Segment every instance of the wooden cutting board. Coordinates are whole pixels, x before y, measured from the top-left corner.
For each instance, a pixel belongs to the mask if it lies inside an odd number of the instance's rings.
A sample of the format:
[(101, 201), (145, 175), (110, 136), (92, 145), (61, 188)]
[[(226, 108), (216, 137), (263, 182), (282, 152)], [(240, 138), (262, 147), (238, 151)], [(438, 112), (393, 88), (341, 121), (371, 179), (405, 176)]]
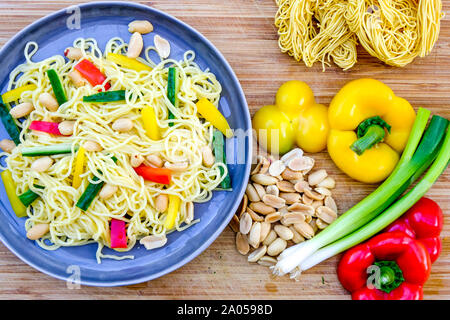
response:
[[(330, 67), (323, 73), (320, 64), (309, 69), (278, 50), (276, 29), (273, 25), (273, 18), (277, 8), (272, 0), (159, 0), (155, 1), (136, 1), (164, 11), (191, 25), (206, 36), (225, 55), (241, 82), (252, 114), (263, 105), (273, 103), (276, 90), (283, 82), (293, 79), (305, 80), (312, 88), (319, 103), (328, 104), (336, 93), (347, 81), (363, 77), (376, 78), (391, 86), (396, 94), (409, 100), (415, 108), (422, 106), (450, 119), (450, 28), (448, 16), (442, 21), (441, 34), (436, 46), (429, 57), (418, 59), (404, 69), (389, 67), (360, 50), (357, 64), (352, 70), (345, 72), (336, 67)], [(194, 260), (172, 273), (158, 279), (133, 286), (110, 288), (82, 287), (78, 289), (69, 289), (64, 281), (56, 280), (26, 265), (0, 243), (0, 299), (285, 299), (349, 299), (349, 295), (340, 285), (336, 276), (336, 258), (331, 259), (304, 273), (298, 283), (285, 277), (273, 278), (266, 267), (248, 263), (235, 249), (233, 233), (228, 227), (209, 248)], [(447, 184), (450, 180), (450, 170), (446, 170), (427, 195), (440, 204), (445, 214), (445, 225), (443, 233), (443, 250), (439, 259), (433, 266), (431, 276), (424, 289), (425, 299), (450, 299), (450, 192)], [(0, 45), (2, 45), (21, 29), (41, 17), (68, 6), (88, 1), (22, 0), (2, 0), (0, 4)], [(352, 206), (372, 191), (375, 187), (353, 181), (339, 171), (325, 152), (313, 155), (318, 167), (324, 168), (338, 181), (334, 194), (341, 212)], [(444, 11), (450, 10), (450, 3), (445, 1)]]

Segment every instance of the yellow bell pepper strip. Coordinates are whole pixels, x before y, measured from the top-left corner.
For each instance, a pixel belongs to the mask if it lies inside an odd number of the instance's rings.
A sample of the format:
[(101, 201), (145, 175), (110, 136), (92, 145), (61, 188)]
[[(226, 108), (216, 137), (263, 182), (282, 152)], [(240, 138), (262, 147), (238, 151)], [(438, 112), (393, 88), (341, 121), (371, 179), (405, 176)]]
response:
[(16, 193), (16, 185), (12, 177), (10, 170), (5, 170), (0, 174), (9, 200), (12, 208), (17, 217), (26, 217), (27, 215), (26, 211), (27, 209), (23, 204), (19, 198)]
[(322, 151), (326, 148), (328, 132), (329, 132), (328, 115), (327, 107), (316, 103), (312, 90), (305, 82), (296, 80), (288, 81), (281, 85), (276, 94), (276, 105), (265, 106), (257, 111), (253, 119), (253, 126), (257, 133), (259, 144), (271, 153), (276, 153), (283, 154), (289, 151), (295, 143), (306, 152), (314, 153)]
[(178, 214), (180, 208), (181, 200), (178, 196), (174, 195), (169, 195), (168, 213), (164, 224), (164, 227), (168, 230), (172, 229), (175, 225), (176, 218)]
[(148, 137), (153, 140), (159, 140), (161, 139), (160, 132), (156, 118), (156, 116), (155, 112), (153, 108), (149, 106), (142, 108), (141, 112), (143, 123), (144, 128)]
[(355, 180), (367, 183), (377, 183), (387, 178), (394, 169), (405, 146), (415, 119), (415, 114), (414, 110), (407, 100), (396, 96), (388, 86), (378, 80), (366, 78), (362, 78), (348, 83), (338, 92), (331, 102), (328, 112), (328, 117), (331, 129), (328, 138), (327, 147), (331, 158), (340, 169)]
[(29, 84), (11, 90), (7, 92), (6, 92), (2, 95), (3, 103), (7, 104), (12, 102), (17, 101), (21, 98), (22, 93), (28, 91), (34, 91), (38, 87), (34, 84)]
[(131, 69), (139, 72), (144, 71), (152, 71), (151, 67), (143, 63), (142, 63), (135, 59), (129, 58), (123, 55), (114, 53), (108, 53), (106, 57), (106, 60), (113, 62), (125, 68)]
[(214, 105), (206, 98), (201, 98), (196, 104), (198, 113), (204, 118), (211, 123), (211, 124), (225, 135), (225, 137), (230, 138), (234, 135), (226, 119)]
[(82, 172), (83, 173), (86, 156), (85, 158), (85, 151), (84, 147), (80, 147), (78, 150), (77, 155), (75, 161), (73, 176), (72, 187), (76, 189), (80, 187), (82, 179), (81, 176)]

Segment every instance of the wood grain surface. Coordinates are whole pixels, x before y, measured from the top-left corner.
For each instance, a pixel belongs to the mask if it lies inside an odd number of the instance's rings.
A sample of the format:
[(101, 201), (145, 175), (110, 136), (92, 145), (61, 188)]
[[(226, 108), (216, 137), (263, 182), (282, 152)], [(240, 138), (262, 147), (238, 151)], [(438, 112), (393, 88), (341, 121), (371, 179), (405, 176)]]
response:
[[(434, 112), (450, 119), (450, 32), (449, 17), (444, 18), (439, 39), (432, 53), (428, 57), (418, 59), (403, 69), (389, 67), (360, 50), (357, 63), (352, 70), (345, 72), (336, 67), (330, 67), (324, 72), (319, 64), (310, 69), (279, 51), (273, 19), (277, 8), (272, 0), (158, 0), (154, 1), (135, 1), (164, 11), (184, 21), (205, 35), (224, 55), (236, 73), (244, 90), (252, 114), (263, 105), (273, 103), (276, 90), (285, 81), (293, 79), (305, 80), (312, 88), (319, 103), (328, 104), (333, 96), (347, 81), (362, 77), (372, 77), (380, 80), (391, 86), (396, 94), (409, 100), (415, 108), (421, 106), (429, 108)], [(298, 283), (285, 277), (273, 278), (266, 267), (248, 263), (235, 249), (233, 232), (227, 227), (217, 240), (203, 253), (185, 266), (161, 278), (137, 285), (112, 288), (81, 287), (77, 289), (70, 289), (64, 281), (57, 280), (39, 272), (24, 263), (0, 243), (0, 299), (350, 299), (349, 295), (340, 285), (336, 276), (336, 258), (331, 259), (304, 273)], [(424, 289), (425, 299), (450, 299), (450, 193), (449, 188), (450, 172), (448, 169), (427, 194), (440, 204), (445, 214), (445, 225), (443, 233), (443, 250), (439, 259), (433, 266), (431, 275)], [(37, 19), (65, 7), (87, 1), (1, 0), (0, 5), (0, 46), (23, 28)], [(335, 195), (341, 212), (355, 204), (375, 188), (353, 181), (340, 172), (331, 161), (326, 153), (314, 154), (318, 166), (324, 168), (337, 179)], [(450, 10), (450, 1), (444, 1), (444, 11)]]

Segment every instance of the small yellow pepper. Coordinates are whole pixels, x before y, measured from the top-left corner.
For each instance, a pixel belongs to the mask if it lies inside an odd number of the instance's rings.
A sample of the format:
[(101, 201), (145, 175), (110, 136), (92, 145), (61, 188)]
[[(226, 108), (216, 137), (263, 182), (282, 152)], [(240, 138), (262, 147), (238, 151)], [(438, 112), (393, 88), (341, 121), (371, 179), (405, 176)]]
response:
[(297, 80), (291, 80), (283, 83), (277, 91), (275, 99), (276, 99), (276, 105), (291, 118), (294, 118), (298, 116), (300, 111), (314, 104), (315, 104), (315, 100), (314, 95), (312, 90), (305, 82)]
[(181, 201), (181, 200), (178, 196), (174, 195), (169, 195), (168, 213), (164, 224), (164, 227), (168, 230), (172, 229), (175, 225), (176, 218), (178, 215), (180, 207)]
[(27, 209), (20, 200), (16, 193), (16, 185), (12, 177), (10, 170), (6, 169), (8, 170), (5, 170), (0, 174), (9, 200), (12, 208), (17, 217), (23, 217), (27, 216), (26, 209), (27, 211)]
[(377, 80), (364, 78), (349, 82), (338, 92), (331, 102), (328, 112), (329, 121), (331, 129), (328, 138), (327, 148), (331, 158), (340, 169), (351, 177), (359, 181), (369, 183), (377, 183), (387, 178), (393, 170), (399, 160), (399, 154), (403, 151), (416, 116), (414, 110), (407, 100), (396, 96), (388, 86)]
[(155, 140), (159, 140), (161, 139), (158, 125), (155, 112), (153, 108), (149, 106), (143, 108), (141, 112), (144, 128), (146, 130), (146, 134), (150, 139)]
[(294, 128), (291, 119), (275, 105), (266, 105), (258, 110), (255, 114), (252, 120), (252, 127), (256, 130), (258, 142), (261, 147), (274, 154), (283, 154), (292, 149), (295, 139)]
[(77, 155), (75, 161), (73, 177), (72, 186), (76, 189), (81, 185), (82, 177), (81, 179), (81, 174), (83, 173), (85, 161), (85, 149), (81, 146), (78, 150)]
[(209, 100), (205, 98), (201, 98), (196, 104), (198, 113), (204, 118), (208, 121), (216, 128), (224, 134), (227, 138), (231, 138), (233, 135), (232, 131), (226, 119), (220, 112), (217, 107), (212, 104)]
[(142, 71), (152, 71), (151, 67), (143, 63), (142, 63), (135, 59), (129, 58), (126, 56), (120, 54), (112, 53), (108, 53), (106, 57), (106, 60), (108, 60), (122, 66), (123, 67), (134, 70), (139, 72)]
[(320, 152), (326, 148), (327, 144), (327, 139), (329, 131), (328, 118), (328, 108), (324, 105), (315, 103), (300, 111), (298, 118), (294, 119), (297, 145), (305, 151), (312, 153)]
[(326, 148), (327, 136), (329, 131), (327, 107), (316, 103), (312, 90), (305, 82), (296, 80), (288, 81), (281, 85), (276, 94), (276, 105), (265, 106), (258, 110), (255, 114), (252, 121), (253, 127), (257, 132), (258, 141), (261, 146), (272, 153), (284, 154), (292, 148), (295, 142), (301, 148), (305, 151), (313, 153), (322, 151)]
[(2, 96), (3, 103), (10, 103), (16, 101), (20, 99), (23, 92), (36, 90), (35, 89), (38, 87), (34, 84), (30, 84), (19, 87), (4, 93)]

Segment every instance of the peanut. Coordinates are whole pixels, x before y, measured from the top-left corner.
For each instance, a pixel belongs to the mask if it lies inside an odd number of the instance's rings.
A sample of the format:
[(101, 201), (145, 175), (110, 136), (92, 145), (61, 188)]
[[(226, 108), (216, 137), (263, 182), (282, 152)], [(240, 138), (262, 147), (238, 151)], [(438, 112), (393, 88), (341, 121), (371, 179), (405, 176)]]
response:
[(210, 168), (214, 165), (215, 161), (215, 159), (211, 149), (209, 146), (205, 146), (201, 148), (202, 157), (202, 161), (205, 166), (209, 168)]
[(87, 140), (83, 145), (83, 146), (86, 151), (97, 152), (102, 151), (103, 149), (100, 144), (94, 141), (90, 140)]
[(156, 167), (162, 167), (164, 163), (162, 159), (156, 155), (148, 155), (146, 158), (147, 161), (152, 165)]
[(145, 237), (140, 240), (140, 244), (144, 245), (147, 250), (149, 250), (159, 248), (163, 246), (167, 243), (167, 239), (165, 235), (151, 235)]
[(83, 56), (81, 48), (69, 47), (64, 51), (64, 54), (68, 59), (73, 60), (78, 60), (82, 58)]
[(16, 147), (15, 143), (11, 140), (7, 139), (4, 139), (0, 141), (0, 147), (3, 151), (8, 153), (12, 153), (12, 152), (15, 148)]
[(140, 166), (144, 161), (144, 157), (142, 155), (135, 153), (130, 158), (130, 163), (133, 168), (136, 168)]
[(104, 200), (108, 199), (114, 195), (117, 192), (118, 188), (117, 186), (109, 184), (105, 184), (102, 188), (99, 194), (99, 197)]
[(153, 27), (153, 26), (149, 21), (145, 20), (136, 20), (129, 23), (128, 27), (128, 31), (131, 33), (138, 32), (141, 34), (146, 34), (152, 32), (154, 28)]
[(47, 156), (43, 157), (42, 157), (34, 161), (31, 165), (31, 169), (37, 172), (44, 172), (48, 170), (52, 165), (54, 161), (53, 159)]
[(22, 103), (12, 108), (9, 113), (14, 118), (18, 119), (28, 115), (34, 110), (34, 106), (30, 103), (28, 102), (24, 102), (26, 103)]
[(82, 76), (78, 71), (75, 69), (68, 73), (68, 76), (72, 83), (78, 88), (83, 86), (87, 83), (86, 82)]
[(27, 238), (31, 240), (37, 240), (44, 236), (49, 230), (50, 225), (46, 223), (41, 223), (43, 224), (37, 224), (35, 225), (27, 231)]
[(134, 32), (131, 37), (130, 40), (128, 47), (127, 56), (129, 58), (135, 58), (139, 57), (142, 51), (144, 45), (142, 35), (138, 32)]
[(49, 93), (42, 93), (39, 97), (38, 99), (40, 103), (41, 104), (50, 111), (55, 112), (58, 110), (59, 106), (58, 102), (57, 101), (54, 96)]
[(59, 123), (58, 128), (61, 133), (62, 134), (68, 136), (72, 135), (74, 131), (75, 121), (63, 121)]
[(155, 202), (155, 207), (158, 212), (164, 212), (166, 211), (168, 207), (168, 203), (169, 199), (167, 195), (165, 194), (161, 194), (157, 196)]
[(121, 119), (117, 119), (112, 125), (112, 129), (119, 132), (126, 132), (130, 131), (133, 127), (134, 125), (132, 121), (133, 120), (123, 118)]

